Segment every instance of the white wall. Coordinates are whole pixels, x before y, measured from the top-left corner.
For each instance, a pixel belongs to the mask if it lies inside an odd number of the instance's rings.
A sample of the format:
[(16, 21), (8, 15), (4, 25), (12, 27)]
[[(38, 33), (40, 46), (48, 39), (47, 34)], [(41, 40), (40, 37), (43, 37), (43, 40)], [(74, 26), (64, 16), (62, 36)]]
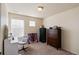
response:
[[(10, 26), (11, 24), (11, 19), (17, 19), (24, 20), (24, 30), (25, 34), (28, 33), (36, 33), (38, 29), (39, 29), (42, 24), (43, 26), (43, 20), (40, 18), (33, 17), (29, 16), (26, 16), (18, 14), (13, 13), (9, 13), (8, 15), (9, 21), (9, 27), (12, 27)], [(29, 21), (31, 20), (36, 22), (36, 26), (34, 27), (30, 27), (29, 25)], [(11, 28), (9, 28), (9, 31), (11, 31)]]
[(1, 26), (0, 31), (1, 29), (0, 35), (1, 33), (0, 38), (0, 51), (2, 51), (2, 47), (3, 35), (3, 31), (4, 25), (8, 25), (8, 13), (7, 9), (6, 4), (2, 3), (3, 4), (0, 4), (1, 5), (0, 9), (1, 11), (0, 16), (1, 14), (1, 19), (0, 17), (1, 23), (0, 24)]
[[(1, 3), (0, 5), (0, 41), (1, 39)], [(1, 49), (0, 51), (1, 53)]]
[(63, 28), (61, 29), (63, 30), (62, 33), (62, 48), (73, 53), (78, 54), (79, 54), (79, 45), (78, 47), (79, 43), (79, 7), (75, 8), (74, 8), (70, 10), (57, 14), (49, 17), (45, 19), (44, 18), (44, 23), (45, 27), (49, 28), (50, 27), (55, 26), (53, 25), (57, 25)]

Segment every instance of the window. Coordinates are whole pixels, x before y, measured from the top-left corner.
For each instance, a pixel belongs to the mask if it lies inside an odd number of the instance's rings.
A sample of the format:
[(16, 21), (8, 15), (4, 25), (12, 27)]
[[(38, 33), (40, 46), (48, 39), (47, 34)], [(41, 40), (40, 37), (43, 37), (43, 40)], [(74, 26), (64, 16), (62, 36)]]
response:
[(35, 27), (36, 25), (35, 21), (29, 21), (29, 26), (31, 27)]
[(11, 31), (13, 35), (13, 36), (18, 37), (25, 35), (24, 34), (24, 20), (15, 19), (11, 19)]

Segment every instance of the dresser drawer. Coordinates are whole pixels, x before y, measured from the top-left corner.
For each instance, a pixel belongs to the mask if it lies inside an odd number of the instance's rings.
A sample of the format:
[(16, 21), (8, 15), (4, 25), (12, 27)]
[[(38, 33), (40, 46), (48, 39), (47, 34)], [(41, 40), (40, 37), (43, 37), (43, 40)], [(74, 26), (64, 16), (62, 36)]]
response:
[(48, 38), (48, 41), (55, 42), (58, 40), (54, 38)]
[(49, 44), (55, 47), (57, 47), (57, 46), (54, 42), (53, 44)]
[(49, 42), (46, 44), (53, 46), (53, 47), (57, 47), (57, 44), (53, 42)]
[(49, 45), (50, 43), (53, 44), (54, 43), (55, 44), (58, 42), (55, 40), (48, 39), (47, 42)]

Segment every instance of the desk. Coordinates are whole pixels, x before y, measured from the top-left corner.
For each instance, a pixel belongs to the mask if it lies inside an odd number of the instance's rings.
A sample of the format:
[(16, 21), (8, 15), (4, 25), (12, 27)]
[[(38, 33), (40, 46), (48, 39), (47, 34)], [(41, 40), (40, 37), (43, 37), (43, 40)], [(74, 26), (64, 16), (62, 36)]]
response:
[(16, 36), (14, 40), (10, 40), (10, 43), (18, 43), (18, 40)]
[[(7, 55), (18, 55), (18, 45), (15, 41), (11, 41), (7, 39), (5, 39), (4, 42), (4, 54)], [(15, 43), (16, 43), (16, 44), (15, 45)]]

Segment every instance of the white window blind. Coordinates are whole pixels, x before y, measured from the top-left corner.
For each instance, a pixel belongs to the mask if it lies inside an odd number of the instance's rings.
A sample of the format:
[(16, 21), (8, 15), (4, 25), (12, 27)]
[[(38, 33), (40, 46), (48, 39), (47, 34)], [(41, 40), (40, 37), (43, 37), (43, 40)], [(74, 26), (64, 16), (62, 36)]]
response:
[(12, 34), (16, 37), (19, 37), (24, 35), (24, 20), (15, 19), (11, 19), (11, 30)]
[(36, 22), (34, 21), (29, 21), (29, 26), (31, 27), (35, 27), (36, 26)]

